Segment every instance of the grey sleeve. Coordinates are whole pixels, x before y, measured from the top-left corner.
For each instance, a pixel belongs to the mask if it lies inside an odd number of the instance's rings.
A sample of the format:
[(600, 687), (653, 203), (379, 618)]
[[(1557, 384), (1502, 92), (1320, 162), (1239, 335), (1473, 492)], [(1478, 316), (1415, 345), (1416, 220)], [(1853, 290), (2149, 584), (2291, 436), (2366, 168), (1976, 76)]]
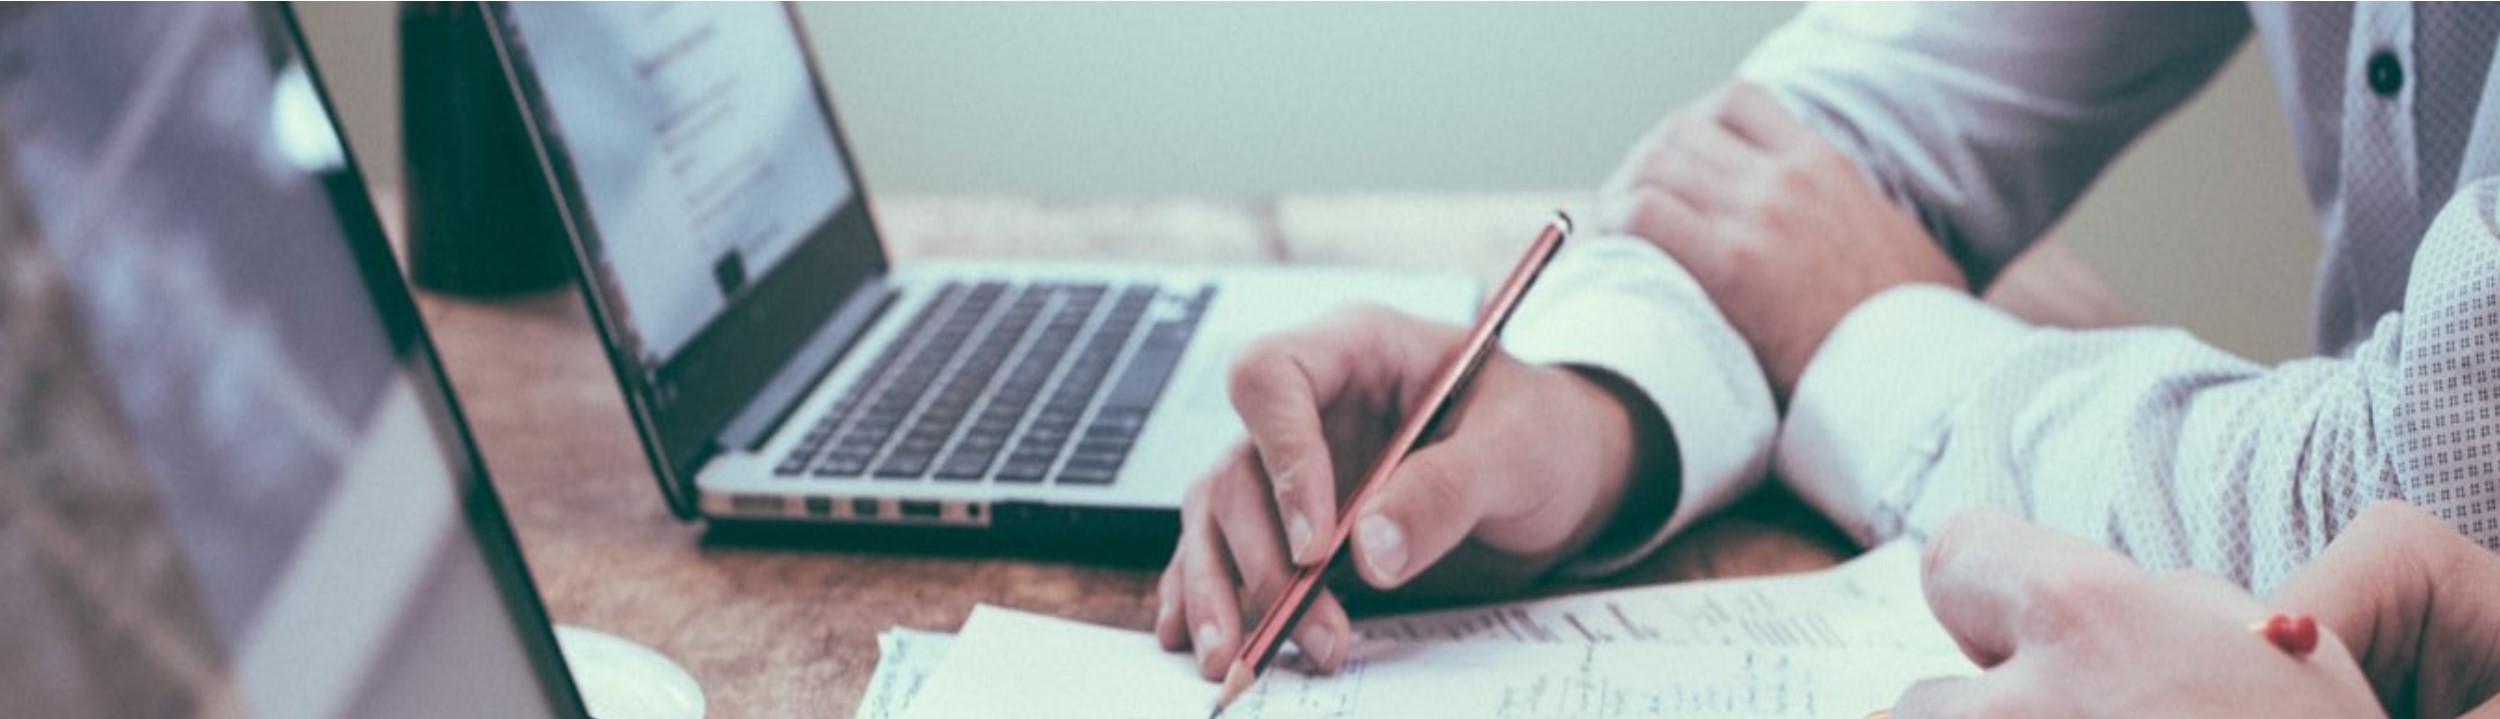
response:
[(1767, 38), (1740, 67), (1738, 78), (1762, 85), (1857, 160), (1867, 175), (1916, 217), (1982, 289), (2013, 256), (2054, 223), (2109, 162), (2146, 128), (2206, 84), (2249, 33), (2248, 11), (2237, 3), (2048, 3), (1813, 5)]

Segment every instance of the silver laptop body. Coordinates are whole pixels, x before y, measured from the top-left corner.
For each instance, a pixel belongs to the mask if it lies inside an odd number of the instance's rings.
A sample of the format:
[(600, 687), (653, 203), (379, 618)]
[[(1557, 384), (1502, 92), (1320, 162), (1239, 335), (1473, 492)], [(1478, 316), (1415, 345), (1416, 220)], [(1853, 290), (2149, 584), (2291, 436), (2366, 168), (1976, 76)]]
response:
[(1362, 301), (1464, 323), (1481, 290), (1463, 273), (1308, 267), (1176, 267), (1117, 262), (936, 261), (890, 266), (853, 163), (797, 18), (787, 6), (739, 3), (671, 5), (492, 3), (489, 14), (493, 39), (580, 265), (585, 294), (664, 492), (678, 515), (723, 522), (820, 523), (898, 528), (977, 529), (1040, 539), (1172, 534), (1182, 492), (1242, 436), (1224, 389), (1231, 361), (1252, 339)]

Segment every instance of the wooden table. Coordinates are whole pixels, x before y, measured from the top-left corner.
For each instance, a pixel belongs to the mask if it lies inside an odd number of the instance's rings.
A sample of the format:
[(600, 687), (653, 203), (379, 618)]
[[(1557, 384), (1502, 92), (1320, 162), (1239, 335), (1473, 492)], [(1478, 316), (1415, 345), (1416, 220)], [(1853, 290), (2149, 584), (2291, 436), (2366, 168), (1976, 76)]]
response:
[[(874, 636), (891, 625), (952, 631), (980, 601), (1131, 628), (1148, 629), (1154, 610), (1153, 569), (1067, 562), (707, 543), (702, 525), (681, 523), (666, 512), (577, 293), (569, 287), (532, 296), (477, 300), (421, 293), (420, 302), (548, 607), (558, 621), (611, 632), (648, 644), (685, 665), (706, 689), (710, 717), (851, 717), (878, 659)], [(1181, 262), (1347, 262), (1456, 267), (1492, 278), (1511, 261), (1545, 209), (1585, 205), (1570, 193), (1298, 197), (1237, 201), (1181, 199), (1057, 201), (985, 197), (889, 198), (874, 208), (899, 261), (938, 256), (1102, 257)], [(1854, 550), (1833, 528), (1774, 487), (1701, 524), (1615, 584), (1798, 571), (1829, 565)], [(2114, 324), (2132, 318), (2101, 283), (2052, 244), (2003, 280), (1991, 299), (2036, 319), (2071, 325)]]

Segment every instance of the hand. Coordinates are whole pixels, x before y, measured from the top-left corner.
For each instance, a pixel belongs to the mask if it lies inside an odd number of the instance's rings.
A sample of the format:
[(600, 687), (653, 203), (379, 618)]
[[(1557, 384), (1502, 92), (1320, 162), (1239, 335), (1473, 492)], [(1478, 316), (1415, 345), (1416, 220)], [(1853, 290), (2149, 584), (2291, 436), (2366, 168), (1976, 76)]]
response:
[[(1245, 352), (1234, 368), (1229, 389), (1249, 439), (1186, 495), (1179, 545), (1161, 581), (1157, 633), (1167, 650), (1196, 649), (1203, 675), (1221, 678), (1240, 643), (1246, 611), (1263, 612), (1298, 567), (1327, 560), (1325, 539), (1338, 520), (1338, 503), (1353, 489), (1463, 337), (1463, 330), (1380, 309), (1345, 312), (1319, 325), (1265, 339)], [(1573, 370), (1529, 365), (1499, 352), (1480, 369), (1454, 415), (1444, 418), (1443, 437), (1411, 455), (1365, 505), (1348, 509), (1358, 517), (1350, 545), (1361, 581), (1380, 590), (1441, 581), (1483, 593), (1522, 583), (1584, 545), (1612, 515), (1639, 460), (1636, 443), (1633, 413), (1608, 387)], [(1342, 662), (1351, 639), (1349, 620), (1333, 595), (1321, 594), (1292, 637), (1315, 668), (1331, 672)]]
[(1666, 117), (1632, 152), (1599, 194), (1594, 227), (1603, 232), (1639, 236), (1656, 244), (1688, 268), (1753, 349), (1783, 407), (1808, 361), (1840, 318), (1862, 301), (1896, 285), (1923, 282), (1963, 289), (1967, 282), (1924, 230), (1863, 177), (1853, 162), (1759, 88), (1738, 82)]
[(2452, 526), (2415, 508), (2387, 502), (2368, 509), (2316, 559), (2286, 582), (2276, 596), (2278, 606), (2310, 612), (2324, 625), (2344, 637), (2390, 715), (2401, 717), (2453, 717), (2473, 710), (2475, 716), (2500, 716), (2500, 629), (2500, 559), (2457, 532)]
[(2028, 525), (2001, 512), (1982, 510), (1958, 515), (1931, 539), (1924, 560), (1924, 585), (1930, 607), (1970, 658), (1987, 671), (1981, 676), (1927, 680), (1906, 690), (1891, 714), (1897, 719), (1944, 717), (2382, 717), (2366, 680), (2332, 627), (2321, 627), (2319, 643), (2306, 658), (2294, 658), (2248, 629), (2271, 611), (2236, 586), (2210, 575), (2182, 572), (2154, 578), (2118, 556), (2078, 539)]

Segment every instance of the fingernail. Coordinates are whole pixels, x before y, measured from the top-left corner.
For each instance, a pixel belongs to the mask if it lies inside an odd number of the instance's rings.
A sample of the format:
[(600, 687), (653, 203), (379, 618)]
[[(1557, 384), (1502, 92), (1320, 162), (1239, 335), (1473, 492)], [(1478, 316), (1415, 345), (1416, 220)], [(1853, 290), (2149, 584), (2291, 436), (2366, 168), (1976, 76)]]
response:
[(1327, 665), (1333, 663), (1340, 652), (1342, 641), (1339, 635), (1333, 632), (1322, 632), (1312, 651), (1313, 658), (1318, 664)]
[(1173, 606), (1168, 596), (1164, 596), (1159, 599), (1155, 624), (1159, 627), (1167, 625), (1173, 616)]
[(1220, 639), (1220, 632), (1213, 623), (1204, 623), (1197, 628), (1195, 638), (1195, 649), (1200, 661), (1204, 662)]
[(1297, 510), (1288, 510), (1286, 521), (1286, 531), (1291, 553), (1297, 563), (1304, 562), (1309, 549), (1312, 532), (1311, 526), (1307, 518)]
[(1367, 561), (1384, 580), (1393, 581), (1402, 579), (1405, 575), (1408, 556), (1405, 538), (1396, 524), (1377, 514), (1372, 514), (1360, 520), (1358, 530), (1358, 542)]

